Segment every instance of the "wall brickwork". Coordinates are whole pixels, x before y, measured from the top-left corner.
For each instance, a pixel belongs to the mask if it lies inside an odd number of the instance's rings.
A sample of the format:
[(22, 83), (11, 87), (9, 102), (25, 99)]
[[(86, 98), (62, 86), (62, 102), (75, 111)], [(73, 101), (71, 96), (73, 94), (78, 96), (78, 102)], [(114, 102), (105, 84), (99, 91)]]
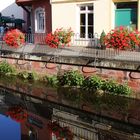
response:
[[(101, 69), (85, 67), (77, 66), (62, 65), (53, 63), (46, 63), (34, 61), (17, 60), (13, 59), (6, 59), (10, 64), (14, 65), (17, 69), (22, 70), (36, 71), (37, 73), (42, 74), (51, 75), (55, 74), (55, 75), (59, 72), (63, 72), (67, 70), (78, 70), (83, 73), (84, 76), (88, 76), (96, 74), (102, 76), (104, 78), (110, 78), (115, 79), (119, 82), (122, 83), (127, 82), (130, 87), (135, 91), (133, 92), (137, 92), (136, 96), (140, 98), (140, 95), (137, 93), (140, 93), (140, 73), (133, 73), (130, 75), (134, 78), (130, 78), (129, 75), (130, 72), (119, 71), (115, 70), (111, 70)], [(1, 58), (0, 61), (4, 60), (6, 60)]]

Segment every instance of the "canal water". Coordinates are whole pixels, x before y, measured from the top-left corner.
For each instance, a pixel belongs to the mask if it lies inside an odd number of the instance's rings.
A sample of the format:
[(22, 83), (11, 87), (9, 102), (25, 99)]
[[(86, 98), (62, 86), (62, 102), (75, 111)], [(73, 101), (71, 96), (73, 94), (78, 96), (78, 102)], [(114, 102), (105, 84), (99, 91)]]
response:
[(60, 88), (56, 89), (43, 85), (36, 83), (25, 83), (27, 82), (21, 83), (15, 79), (16, 83), (12, 82), (6, 82), (5, 84), (3, 79), (3, 84), (1, 80), (0, 83), (0, 140), (140, 140), (140, 114), (139, 107), (140, 103), (139, 100), (126, 98), (127, 97), (119, 97), (112, 95), (98, 95), (94, 94), (92, 95), (80, 90), (67, 88)]

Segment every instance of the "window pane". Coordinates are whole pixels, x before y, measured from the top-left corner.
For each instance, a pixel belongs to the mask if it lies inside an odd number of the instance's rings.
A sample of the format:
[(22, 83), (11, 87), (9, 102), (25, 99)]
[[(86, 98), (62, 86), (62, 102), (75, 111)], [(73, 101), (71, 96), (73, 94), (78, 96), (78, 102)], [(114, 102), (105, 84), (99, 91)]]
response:
[(88, 10), (93, 10), (93, 6), (88, 6)]
[(89, 14), (88, 15), (88, 25), (93, 25), (93, 14), (91, 13)]
[(80, 25), (85, 25), (85, 14), (81, 14), (80, 17)]
[(39, 30), (44, 30), (44, 13), (39, 13)]
[(85, 10), (85, 6), (81, 6), (80, 9), (81, 11)]
[(92, 38), (93, 36), (93, 26), (89, 26), (88, 29), (88, 38)]
[(80, 38), (85, 38), (85, 27), (80, 27)]

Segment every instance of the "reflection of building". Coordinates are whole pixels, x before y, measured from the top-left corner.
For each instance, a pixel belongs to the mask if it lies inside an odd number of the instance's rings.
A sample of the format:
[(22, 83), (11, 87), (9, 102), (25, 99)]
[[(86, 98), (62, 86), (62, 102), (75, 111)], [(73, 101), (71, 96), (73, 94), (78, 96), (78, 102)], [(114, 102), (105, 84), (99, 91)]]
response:
[(70, 107), (63, 105), (58, 104), (51, 101), (46, 100), (46, 101), (36, 98), (34, 98), (31, 96), (26, 96), (25, 94), (15, 93), (13, 91), (9, 91), (5, 89), (0, 89), (2, 96), (0, 96), (1, 102), (1, 107), (0, 112), (4, 113), (7, 109), (13, 105), (23, 105), (26, 109), (28, 113), (28, 118), (25, 122), (21, 122), (20, 124), (22, 132), (22, 140), (30, 140), (28, 135), (37, 137), (41, 140), (55, 140), (55, 136), (54, 135), (52, 139), (52, 135), (48, 129), (48, 122), (50, 122), (50, 120), (55, 121), (59, 123), (61, 127), (68, 126), (74, 135), (74, 139), (72, 140), (130, 140), (130, 138), (137, 140), (139, 140), (140, 136), (139, 133), (140, 128), (136, 128), (138, 126), (125, 123), (122, 122), (124, 121), (117, 121), (113, 119), (92, 113), (87, 113), (87, 112), (83, 110)]
[(68, 126), (74, 135), (74, 140), (80, 140), (78, 139), (87, 140), (98, 140), (98, 135), (97, 130), (92, 127), (92, 126), (87, 123), (85, 123), (81, 120), (80, 120), (78, 115), (71, 114), (67, 112), (62, 111), (55, 109), (53, 109), (53, 116), (52, 120), (58, 121), (60, 125), (64, 127), (64, 126)]
[[(73, 133), (74, 135), (74, 140), (129, 140), (132, 135), (124, 132), (122, 132), (119, 130), (111, 129), (113, 128), (109, 125), (105, 124), (92, 120), (88, 119), (90, 118), (85, 118), (81, 116), (76, 115), (63, 111), (61, 111), (57, 109), (53, 109), (53, 115), (52, 120), (54, 121), (58, 121), (59, 124), (63, 127), (68, 126)], [(52, 136), (54, 139), (55, 140), (55, 136), (54, 135)]]
[[(36, 137), (37, 137), (41, 140), (46, 140), (47, 137), (47, 140), (51, 140), (50, 134), (47, 127), (48, 121), (51, 117), (52, 111), (45, 106), (42, 101), (32, 98), (19, 94), (12, 94), (13, 91), (9, 91), (0, 89), (1, 94), (2, 94), (0, 97), (0, 102), (1, 106), (0, 113), (4, 114), (5, 113), (7, 112), (8, 108), (17, 104), (17, 105), (21, 105), (27, 109), (28, 117), (28, 118), (25, 122), (21, 122), (20, 124), (21, 134), (21, 139), (24, 140), (32, 140), (28, 138), (31, 137), (31, 129), (35, 135), (36, 133)], [(35, 139), (33, 140), (37, 140), (39, 139)]]
[(51, 140), (51, 136), (48, 130), (47, 123), (48, 125), (48, 122), (51, 118), (52, 111), (50, 109), (43, 105), (43, 102), (37, 99), (26, 96), (24, 99), (25, 100), (24, 104), (25, 103), (28, 110), (27, 109), (28, 113), (28, 118), (26, 122), (25, 123), (21, 123), (22, 134), (23, 138), (24, 136), (26, 137), (22, 139), (25, 140), (27, 140), (27, 137), (25, 135), (30, 135), (31, 138), (31, 134), (29, 134), (32, 129), (34, 136), (35, 134), (36, 139), (34, 140), (38, 140), (38, 139), (42, 140), (46, 140), (47, 137), (47, 140)]
[[(50, 134), (47, 127), (48, 120), (38, 115), (34, 114), (30, 112), (29, 113), (29, 118), (30, 116), (33, 120), (34, 117), (34, 122), (31, 122), (31, 119), (29, 122), (29, 120), (25, 123), (21, 123), (21, 127), (23, 140), (28, 140), (27, 137), (29, 137), (30, 133), (31, 129), (36, 136), (34, 137), (39, 138), (34, 140), (36, 140), (40, 139), (41, 140), (46, 140), (47, 137), (47, 140), (51, 140)], [(38, 126), (41, 124), (36, 124), (40, 122), (41, 122), (42, 127)]]

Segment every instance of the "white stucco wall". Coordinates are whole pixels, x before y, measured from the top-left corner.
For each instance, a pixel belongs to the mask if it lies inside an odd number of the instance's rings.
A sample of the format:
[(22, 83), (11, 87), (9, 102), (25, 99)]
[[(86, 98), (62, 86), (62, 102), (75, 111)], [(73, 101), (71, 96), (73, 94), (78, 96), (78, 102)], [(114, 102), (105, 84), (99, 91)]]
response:
[(11, 16), (13, 14), (15, 18), (22, 18), (23, 20), (23, 9), (16, 4), (15, 1), (16, 0), (6, 0), (2, 1), (2, 3), (0, 5), (0, 12), (1, 12), (3, 16)]
[(62, 27), (67, 28), (71, 27), (75, 32), (76, 28), (76, 4), (74, 3), (63, 3), (61, 4), (52, 4), (52, 29), (55, 30), (56, 28), (60, 28)]
[(112, 16), (110, 12), (111, 10), (111, 4), (110, 0), (96, 0), (98, 1), (83, 2), (79, 2), (61, 3), (52, 3), (52, 29), (54, 30), (61, 27), (67, 28), (71, 27), (74, 31), (75, 32), (79, 31), (78, 30), (78, 19), (77, 6), (80, 4), (89, 3), (93, 3), (94, 5), (94, 33), (98, 33), (99, 34), (103, 31), (101, 30), (105, 30), (105, 32), (107, 32), (112, 28), (112, 24), (111, 19), (112, 21)]
[(111, 21), (110, 6), (110, 0), (98, 0), (100, 1), (95, 1), (94, 4), (94, 16), (95, 32), (97, 32), (99, 34), (104, 30), (106, 32), (108, 32), (109, 31), (111, 26), (111, 22), (109, 21)]

